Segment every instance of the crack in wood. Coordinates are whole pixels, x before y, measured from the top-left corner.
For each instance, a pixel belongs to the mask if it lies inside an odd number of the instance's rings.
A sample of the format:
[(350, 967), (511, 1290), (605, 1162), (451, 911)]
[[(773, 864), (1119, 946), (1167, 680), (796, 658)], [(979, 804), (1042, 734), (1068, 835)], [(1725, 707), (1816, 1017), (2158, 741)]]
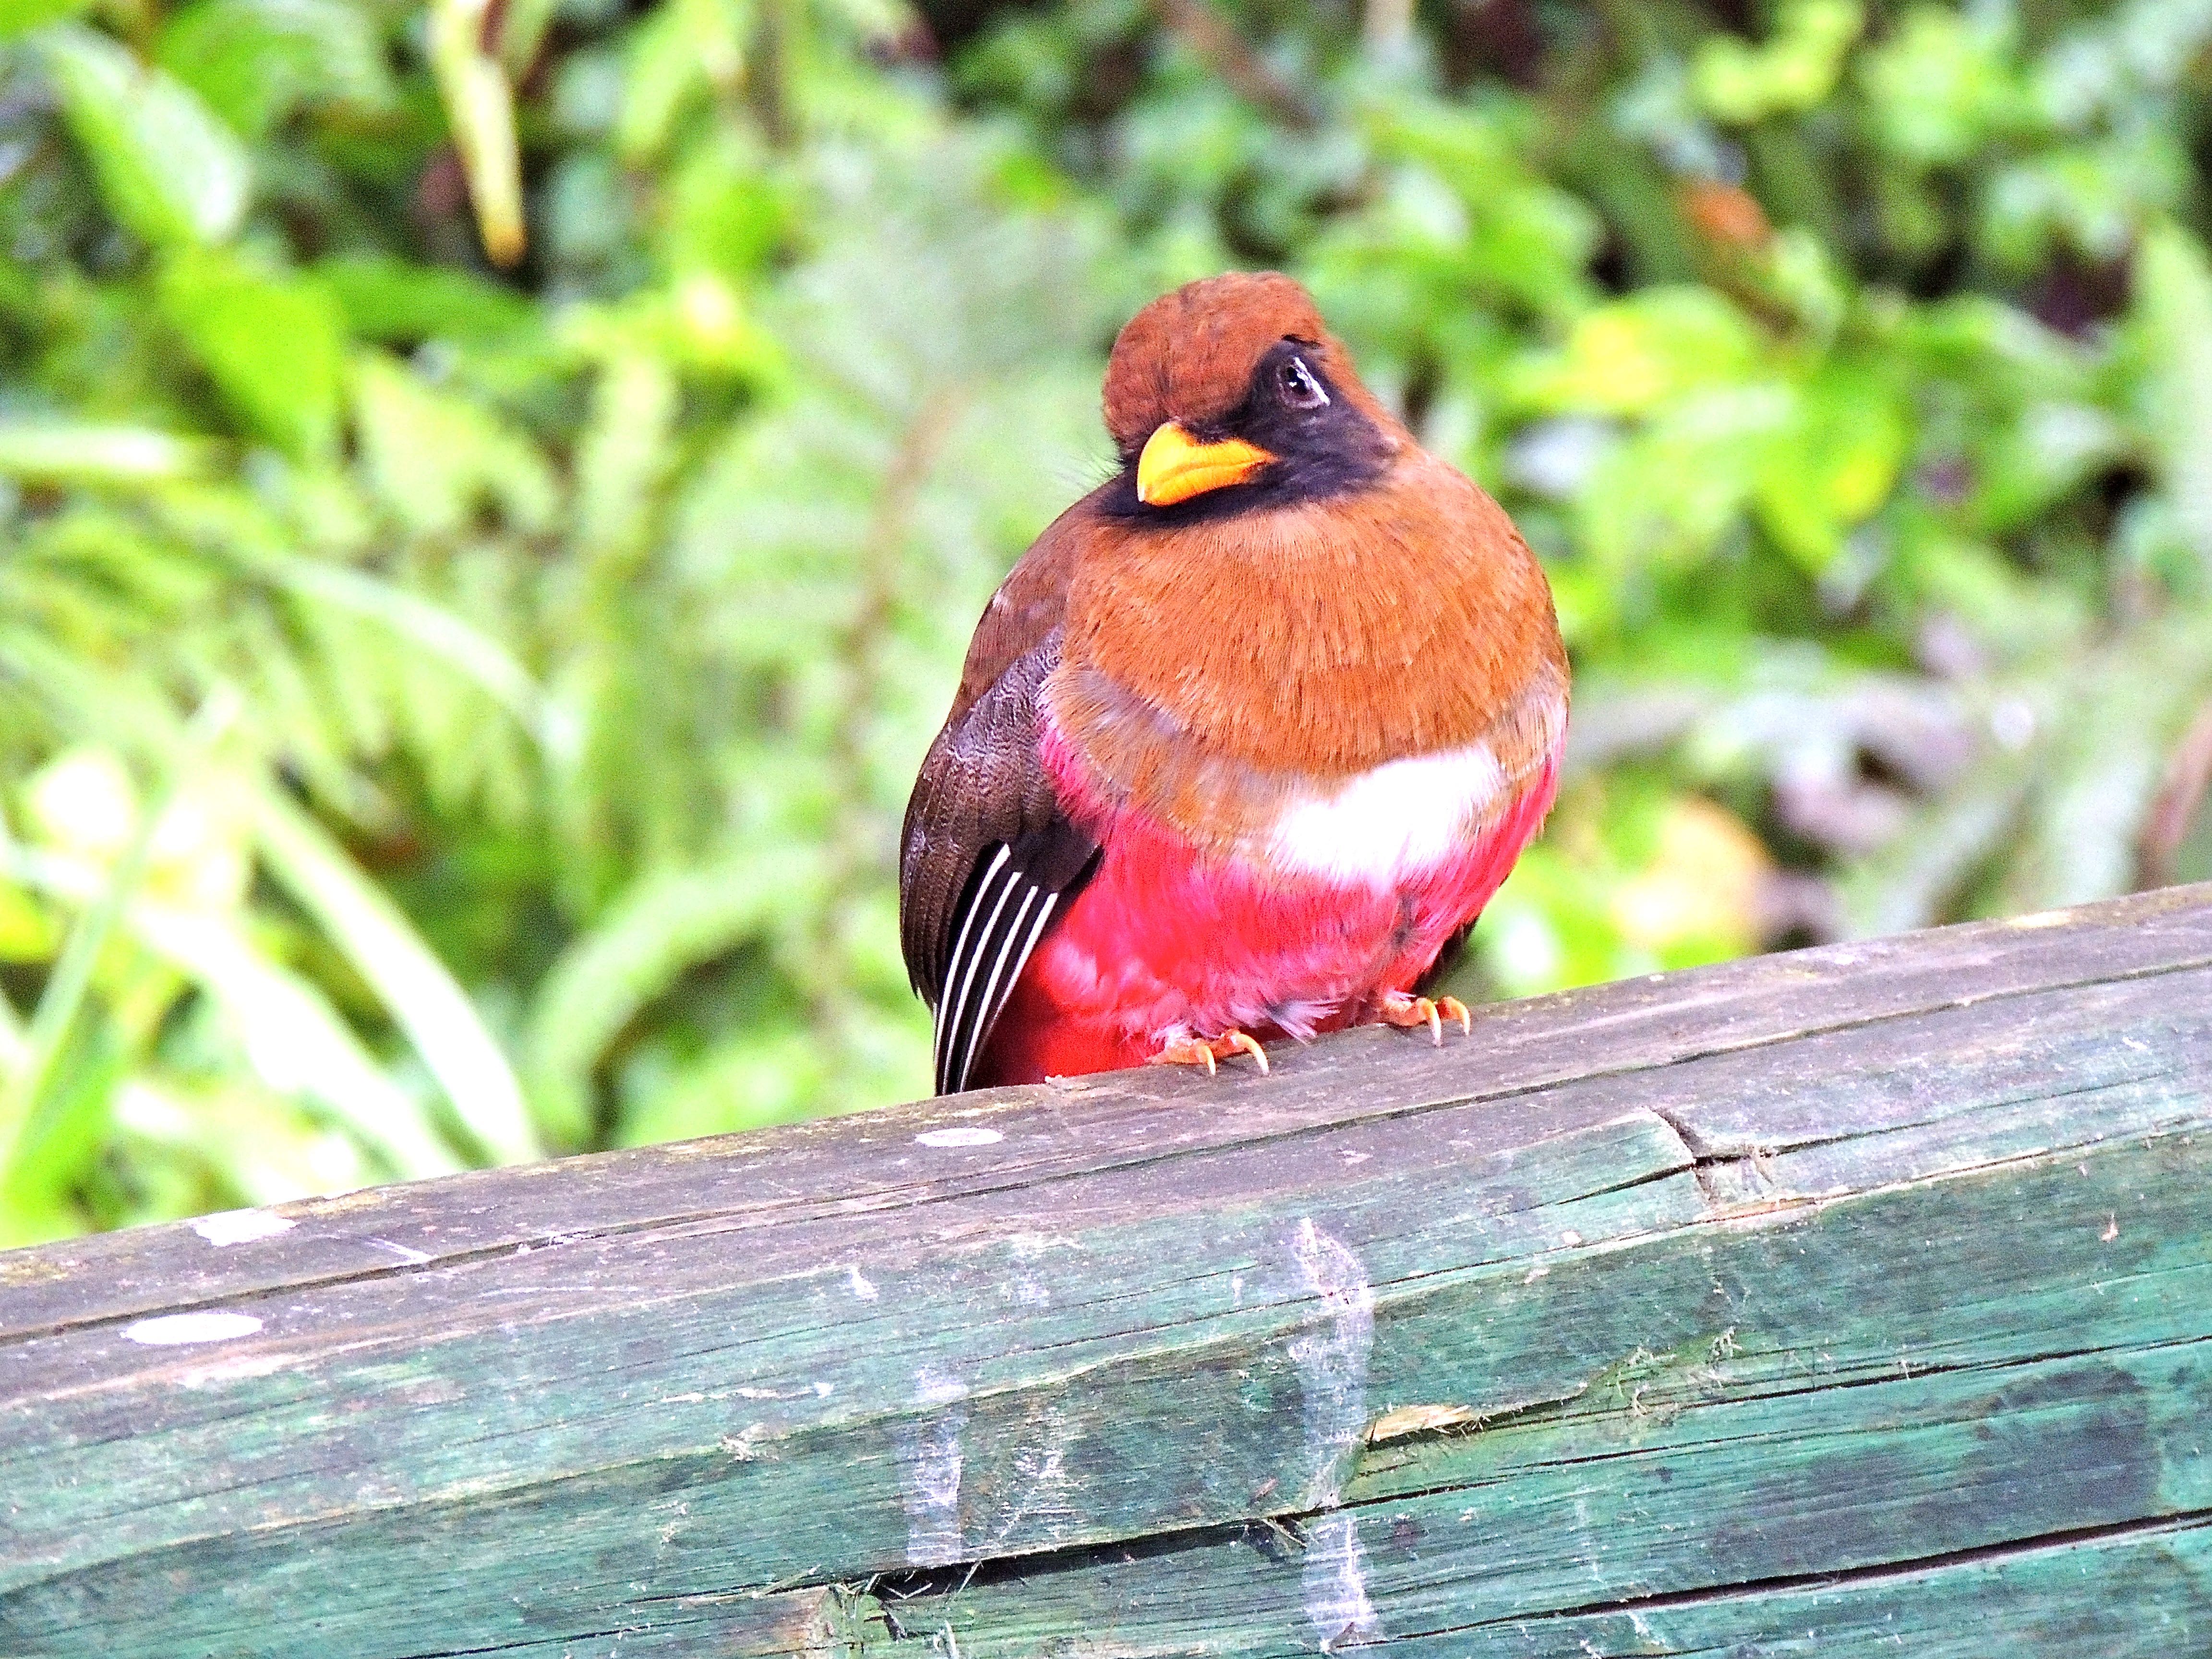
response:
[[(939, 1631), (959, 1597), (969, 1590), (1137, 1564), (1147, 1559), (1231, 1545), (1247, 1545), (1273, 1561), (1285, 1559), (1279, 1539), (1294, 1553), (1305, 1547), (1315, 1523), (1340, 1511), (1325, 1509), (1282, 1513), (1259, 1520), (1164, 1532), (1125, 1542), (1028, 1553), (881, 1577), (863, 1583), (822, 1585), (853, 1599), (878, 1598), (895, 1639), (927, 1639)], [(2212, 1509), (2191, 1508), (2124, 1522), (2056, 1528), (2014, 1539), (1820, 1572), (1776, 1575), (1641, 1595), (1625, 1595), (1456, 1624), (1405, 1629), (1395, 1639), (1409, 1641), (1500, 1626), (1531, 1626), (1611, 1614), (1643, 1613), (1812, 1589), (1873, 1583), (1970, 1565), (2005, 1560), (2080, 1546), (2212, 1527)], [(1405, 1501), (1401, 1495), (1345, 1508), (1376, 1510)]]
[(1420, 1633), (1439, 1635), (1501, 1626), (1533, 1626), (1611, 1613), (1648, 1613), (1805, 1589), (1874, 1583), (1966, 1565), (2001, 1561), (2084, 1545), (2162, 1534), (2179, 1534), (2212, 1526), (2212, 1509), (2192, 1509), (2124, 1522), (2051, 1530), (2027, 1537), (1831, 1571), (1776, 1576), (1687, 1590), (1607, 1599), (1540, 1613), (1475, 1621)]

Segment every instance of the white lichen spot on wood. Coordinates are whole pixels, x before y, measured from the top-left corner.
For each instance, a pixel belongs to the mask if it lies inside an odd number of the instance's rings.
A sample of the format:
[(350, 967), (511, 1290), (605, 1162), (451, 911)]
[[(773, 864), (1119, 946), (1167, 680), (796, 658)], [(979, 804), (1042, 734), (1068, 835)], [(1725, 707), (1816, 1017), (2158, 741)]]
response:
[(925, 1366), (916, 1373), (916, 1399), (925, 1404), (945, 1404), (965, 1400), (969, 1392), (967, 1387), (957, 1378)]
[(139, 1320), (127, 1328), (123, 1334), (128, 1340), (149, 1346), (178, 1346), (234, 1340), (255, 1334), (263, 1328), (260, 1318), (237, 1313), (202, 1311), (155, 1316)]
[(1592, 1534), (1590, 1515), (1587, 1498), (1577, 1496), (1574, 1501), (1574, 1535), (1578, 1546), (1573, 1552), (1572, 1559), (1585, 1570), (1601, 1592), (1610, 1592), (1612, 1586), (1599, 1553), (1597, 1543)]
[(720, 1437), (718, 1443), (721, 1450), (738, 1462), (749, 1462), (761, 1459), (765, 1455), (763, 1449), (769, 1436), (766, 1424), (756, 1422), (749, 1425), (737, 1435)]
[(963, 1553), (960, 1515), (960, 1491), (964, 1456), (960, 1438), (968, 1421), (965, 1386), (926, 1367), (916, 1374), (915, 1398), (921, 1404), (940, 1408), (927, 1419), (897, 1425), (893, 1433), (901, 1473), (902, 1502), (908, 1522), (908, 1561), (914, 1566), (944, 1565), (960, 1559)]
[(1004, 1550), (1018, 1534), (1025, 1541), (1056, 1545), (1079, 1519), (1073, 1479), (1066, 1467), (1075, 1434), (1066, 1413), (1056, 1405), (1030, 1413), (1030, 1427), (1034, 1431), (1012, 1454), (1014, 1494), (989, 1531), (989, 1553)]
[(1044, 1282), (1027, 1269), (1027, 1264), (1039, 1261), (1053, 1248), (1078, 1248), (1073, 1242), (1036, 1231), (1022, 1231), (1011, 1234), (1006, 1240), (1009, 1253), (1016, 1266), (1006, 1283), (1004, 1293), (1019, 1304), (1041, 1307), (1050, 1304), (1051, 1295)]
[(957, 1126), (921, 1133), (915, 1138), (919, 1144), (935, 1148), (958, 1148), (985, 1146), (1001, 1141), (1004, 1137), (1000, 1131), (978, 1126)]
[(1302, 1588), (1307, 1615), (1321, 1638), (1320, 1646), (1324, 1653), (1375, 1639), (1380, 1633), (1380, 1624), (1365, 1588), (1364, 1553), (1358, 1537), (1357, 1519), (1352, 1512), (1337, 1510), (1318, 1517), (1307, 1529), (1308, 1547), (1303, 1561)]
[(1315, 1460), (1317, 1502), (1334, 1502), (1339, 1483), (1337, 1456), (1355, 1442), (1365, 1423), (1365, 1389), (1373, 1337), (1374, 1295), (1362, 1263), (1348, 1247), (1302, 1217), (1292, 1240), (1292, 1254), (1304, 1286), (1322, 1301), (1322, 1323), (1291, 1341), (1288, 1352), (1298, 1370), (1303, 1391), (1308, 1449)]
[(189, 1228), (212, 1246), (222, 1247), (268, 1238), (293, 1229), (295, 1221), (266, 1211), (249, 1208), (212, 1213), (189, 1220)]
[(873, 1301), (878, 1298), (879, 1292), (875, 1284), (865, 1276), (856, 1263), (848, 1269), (848, 1287), (851, 1294), (857, 1299), (864, 1301)]
[(211, 1358), (204, 1364), (189, 1366), (176, 1374), (176, 1382), (184, 1389), (196, 1390), (273, 1374), (295, 1363), (294, 1357), (284, 1353), (248, 1350)]
[[(1301, 1217), (1291, 1242), (1291, 1253), (1304, 1285), (1322, 1301), (1322, 1322), (1288, 1345), (1300, 1379), (1306, 1454), (1314, 1472), (1307, 1499), (1311, 1508), (1332, 1510), (1341, 1498), (1342, 1457), (1359, 1440), (1366, 1424), (1366, 1388), (1373, 1339), (1374, 1292), (1362, 1262), (1350, 1248)], [(1310, 1526), (1300, 1577), (1304, 1610), (1325, 1651), (1381, 1633), (1380, 1624), (1367, 1591), (1356, 1516), (1340, 1511), (1322, 1515)]]

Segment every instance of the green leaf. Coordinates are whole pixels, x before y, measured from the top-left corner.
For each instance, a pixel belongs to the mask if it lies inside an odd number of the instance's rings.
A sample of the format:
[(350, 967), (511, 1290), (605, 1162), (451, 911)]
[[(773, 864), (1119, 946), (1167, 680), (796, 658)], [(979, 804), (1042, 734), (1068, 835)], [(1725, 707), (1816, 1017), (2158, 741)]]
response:
[(615, 356), (601, 371), (595, 391), (592, 413), (578, 460), (575, 543), (580, 550), (602, 557), (634, 555), (653, 526), (648, 508), (671, 459), (670, 443), (678, 410), (678, 388), (666, 364), (647, 353), (634, 351)]
[(2212, 568), (2212, 264), (2200, 244), (2178, 226), (2162, 222), (2145, 234), (2137, 259), (2132, 325), (2145, 371), (2139, 395), (2139, 417), (2148, 430), (2159, 471), (2183, 537)]
[(500, 63), (512, 82), (519, 83), (527, 76), (537, 62), (548, 30), (562, 0), (507, 0), (498, 20), (495, 49)]
[(702, 140), (687, 146), (666, 178), (659, 242), (668, 268), (677, 271), (704, 270), (733, 281), (751, 278), (767, 268), (795, 228), (791, 189), (761, 143), (747, 139), (741, 130), (719, 126)]
[(821, 1040), (812, 1032), (800, 1030), (751, 1031), (715, 1049), (706, 1059), (643, 1091), (622, 1111), (615, 1136), (617, 1145), (639, 1146), (744, 1131), (811, 1116), (831, 1073)]
[(387, 896), (373, 884), (315, 821), (273, 789), (257, 796), (256, 821), (260, 847), (271, 872), (315, 919), (386, 1006), (443, 1090), (464, 1124), (493, 1159), (506, 1163), (526, 1162), (544, 1156), (505, 1054), (483, 1025), (465, 992)]
[[(52, 956), (61, 936), (52, 916), (14, 884), (0, 879), (0, 963), (38, 963)], [(25, 1036), (13, 1006), (0, 994), (0, 1077), (11, 1071), (21, 1057)]]
[(2051, 710), (2057, 728), (2045, 742), (2045, 767), (2033, 800), (2024, 844), (2008, 874), (2002, 898), (2007, 910), (2043, 909), (2110, 897), (2129, 890), (2136, 878), (2136, 842), (2150, 799), (2162, 781), (2170, 749), (2212, 690), (2212, 616), (2178, 613), (2133, 630), (2122, 641), (2088, 657), (2074, 679), (2079, 690)]
[[(190, 978), (215, 1002), (240, 1044), (246, 1067), (271, 1091), (316, 1103), (403, 1179), (452, 1172), (460, 1163), (435, 1133), (422, 1107), (385, 1074), (317, 987), (256, 948), (234, 915), (140, 897), (120, 905), (120, 927), (136, 943)], [(68, 902), (91, 907), (112, 890), (107, 872), (86, 861), (18, 848), (0, 850), (11, 878)]]
[(82, 908), (39, 997), (18, 1063), (11, 1068), (0, 1098), (0, 1178), (10, 1179), (40, 1157), (81, 1093), (71, 1082), (68, 1062), (83, 1054), (83, 1014), (100, 958), (121, 917), (136, 900), (147, 871), (161, 813), (173, 794), (187, 748), (173, 756), (149, 801), (141, 809), (118, 762), (110, 773), (94, 759), (77, 774), (92, 780), (89, 793), (103, 798), (98, 816), (112, 819), (107, 843), (112, 863), (93, 872)]
[(373, 10), (343, 0), (195, 0), (165, 21), (156, 45), (155, 58), (241, 135), (257, 140), (297, 108), (315, 105), (348, 106), (364, 112), (390, 110), (398, 98)]
[(113, 1111), (117, 1157), (142, 1178), (147, 1164), (201, 1177), (183, 1193), (161, 1195), (131, 1221), (167, 1220), (203, 1213), (213, 1205), (253, 1206), (283, 1202), (306, 1194), (338, 1193), (374, 1183), (380, 1173), (351, 1137), (295, 1101), (272, 1093), (250, 1077), (223, 1073), (213, 1079), (151, 1073), (129, 1079), (117, 1091)]
[(1988, 183), (1976, 240), (1987, 256), (2010, 270), (2031, 271), (2060, 246), (2103, 263), (2124, 258), (2145, 221), (2185, 209), (2196, 170), (2185, 146), (2170, 134), (2136, 131), (2110, 138), (2048, 149), (1994, 172)]
[(131, 931), (147, 946), (185, 971), (219, 1003), (234, 1028), (254, 1075), (276, 1092), (315, 1101), (404, 1180), (447, 1173), (463, 1166), (435, 1132), (422, 1103), (392, 1082), (315, 985), (258, 951), (229, 918), (151, 903), (134, 906), (126, 917)]
[(349, 331), (359, 337), (404, 345), (433, 339), (469, 343), (495, 343), (532, 327), (538, 319), (535, 307), (523, 295), (468, 271), (447, 266), (418, 264), (384, 254), (362, 252), (336, 256), (309, 267), (309, 274), (337, 298)]
[(481, 505), (495, 506), (516, 528), (536, 532), (550, 526), (558, 496), (554, 477), (533, 446), (471, 402), (434, 389), (382, 354), (368, 353), (356, 364), (356, 419), (368, 477), (379, 497), (398, 520), (424, 535), (452, 535), (463, 528)]
[(134, 486), (185, 477), (201, 467), (205, 459), (203, 446), (170, 434), (143, 427), (67, 420), (0, 419), (0, 475), (34, 483)]
[(694, 94), (712, 87), (734, 87), (744, 70), (743, 40), (751, 23), (751, 6), (744, 0), (670, 0), (650, 13), (630, 36), (623, 105), (615, 135), (617, 152), (627, 161), (643, 162), (659, 154), (667, 145), (678, 117)]
[(1871, 103), (1875, 132), (1892, 151), (1921, 166), (1960, 161), (1994, 137), (2031, 118), (2033, 107), (2013, 62), (2008, 27), (1999, 20), (2010, 15), (1990, 9), (1976, 15), (1923, 5), (1911, 11), (1882, 45), (1867, 55), (1863, 77)]
[(1601, 568), (1616, 576), (1656, 567), (1695, 565), (1707, 556), (1749, 504), (1770, 457), (1798, 421), (1798, 403), (1793, 387), (1770, 383), (1708, 390), (1680, 398), (1634, 439), (1609, 453), (1595, 469), (1575, 503), (1583, 545)]
[(1976, 504), (1984, 525), (1999, 532), (2032, 528), (2045, 514), (2063, 511), (2065, 500), (2105, 469), (2125, 459), (2130, 453), (2130, 436), (2107, 410), (2086, 403), (2040, 400), (1987, 432), (1977, 450), (1982, 473)]
[(71, 1237), (89, 1230), (88, 1219), (77, 1205), (45, 1183), (20, 1182), (22, 1191), (0, 1183), (0, 1249), (14, 1249)]
[(1547, 412), (1587, 411), (1630, 416), (1642, 414), (1693, 390), (1749, 378), (1759, 362), (1759, 343), (1754, 331), (1741, 313), (1718, 295), (1701, 288), (1656, 288), (1592, 310), (1576, 320), (1564, 349), (1530, 356), (1517, 366), (1509, 383), (1518, 401)]
[(235, 233), (245, 216), (252, 185), (251, 164), (239, 143), (192, 91), (164, 70), (144, 64), (124, 46), (104, 34), (75, 24), (60, 24), (38, 36), (41, 54), (58, 86), (71, 132), (91, 161), (106, 206), (118, 221), (148, 242), (159, 246), (222, 242)]
[(225, 250), (185, 248), (173, 254), (162, 269), (159, 287), (164, 313), (228, 400), (260, 434), (301, 458), (326, 456), (336, 448), (345, 347), (339, 311), (329, 295), (310, 283), (261, 271)]
[(328, 611), (374, 622), (415, 653), (446, 663), (508, 712), (524, 730), (540, 736), (544, 716), (543, 694), (525, 665), (495, 639), (460, 615), (413, 592), (344, 565), (277, 555), (252, 559), (253, 567), (274, 583)]
[(113, 1095), (128, 1071), (131, 1056), (111, 1022), (88, 1023), (73, 1033), (54, 1071), (51, 1103), (15, 1147), (0, 1181), (0, 1213), (21, 1211), (65, 1199), (100, 1158), (110, 1130)]
[(1800, 388), (1795, 421), (1789, 433), (1764, 449), (1756, 495), (1761, 522), (1782, 550), (1808, 574), (1823, 572), (1840, 550), (1847, 532), (1872, 515), (1890, 496), (1906, 453), (1909, 434), (1904, 409), (1881, 375), (1847, 367), (1832, 367)]
[(1863, 9), (1857, 0), (1785, 0), (1773, 39), (1757, 48), (1728, 34), (1709, 36), (1699, 47), (1692, 69), (1692, 84), (1700, 106), (1717, 118), (1735, 124), (1750, 124), (1776, 114), (1810, 108), (1827, 98), (1836, 83), (1847, 49), (1865, 24)]
[(533, 1103), (550, 1133), (568, 1141), (578, 1139), (590, 1121), (589, 1079), (612, 1041), (647, 1003), (665, 992), (684, 971), (767, 931), (774, 917), (819, 878), (814, 862), (802, 848), (767, 851), (703, 868), (665, 871), (641, 877), (593, 927), (570, 945), (541, 983), (523, 1042)]
[(85, 9), (90, 0), (0, 0), (0, 42)]

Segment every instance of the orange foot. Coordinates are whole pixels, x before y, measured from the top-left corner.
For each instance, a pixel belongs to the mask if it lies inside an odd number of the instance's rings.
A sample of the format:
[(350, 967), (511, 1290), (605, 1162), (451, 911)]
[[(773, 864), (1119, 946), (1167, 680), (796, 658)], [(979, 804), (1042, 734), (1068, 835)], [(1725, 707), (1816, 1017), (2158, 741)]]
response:
[(1471, 1035), (1471, 1012), (1458, 999), (1448, 996), (1434, 1000), (1402, 992), (1387, 992), (1381, 1000), (1379, 1012), (1382, 1022), (1401, 1028), (1429, 1027), (1433, 1042), (1440, 1047), (1443, 1040), (1443, 1021), (1449, 1018), (1461, 1024), (1463, 1034)]
[(1269, 1072), (1269, 1063), (1264, 1049), (1254, 1037), (1239, 1030), (1232, 1030), (1211, 1039), (1188, 1036), (1170, 1039), (1149, 1060), (1148, 1064), (1203, 1066), (1209, 1077), (1217, 1074), (1217, 1059), (1228, 1059), (1241, 1052), (1252, 1055), (1261, 1075)]

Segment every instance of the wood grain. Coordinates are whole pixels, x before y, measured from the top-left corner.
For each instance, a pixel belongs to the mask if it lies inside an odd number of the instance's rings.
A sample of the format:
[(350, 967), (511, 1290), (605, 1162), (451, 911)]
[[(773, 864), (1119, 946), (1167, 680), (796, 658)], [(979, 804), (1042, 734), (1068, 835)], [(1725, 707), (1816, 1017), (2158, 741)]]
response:
[(1483, 1011), (1472, 1040), (1370, 1031), (1278, 1054), (1273, 1077), (1127, 1074), (915, 1106), (765, 1134), (503, 1170), (0, 1255), (0, 1655), (1299, 1654), (1359, 1644), (1425, 1654), (2185, 1653), (2212, 1650), (2212, 890), (2198, 887), (2027, 920), (1762, 959)]

